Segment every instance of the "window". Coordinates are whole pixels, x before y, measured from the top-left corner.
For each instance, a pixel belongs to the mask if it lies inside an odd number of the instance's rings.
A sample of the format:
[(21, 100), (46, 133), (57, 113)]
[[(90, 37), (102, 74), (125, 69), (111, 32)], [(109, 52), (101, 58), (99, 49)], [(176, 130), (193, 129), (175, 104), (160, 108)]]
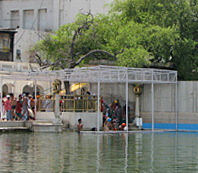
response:
[(0, 35), (0, 52), (6, 52), (4, 53), (9, 52), (10, 52), (10, 38), (9, 34), (3, 33), (1, 34)]
[(45, 31), (43, 30), (47, 29), (47, 9), (39, 9), (38, 14), (38, 30), (41, 31)]
[(34, 22), (33, 24), (34, 20), (34, 10), (24, 10), (23, 15), (23, 28), (26, 29), (32, 29)]
[(11, 11), (11, 28), (17, 28), (19, 25), (19, 11)]

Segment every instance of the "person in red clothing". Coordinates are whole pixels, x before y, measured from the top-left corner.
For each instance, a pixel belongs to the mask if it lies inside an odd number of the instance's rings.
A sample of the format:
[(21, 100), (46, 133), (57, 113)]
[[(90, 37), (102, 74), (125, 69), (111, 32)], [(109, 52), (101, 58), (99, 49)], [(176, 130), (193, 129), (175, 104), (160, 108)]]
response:
[(10, 95), (7, 95), (6, 97), (7, 99), (4, 104), (5, 109), (7, 117), (8, 122), (10, 119), (11, 121), (11, 104)]
[(16, 98), (15, 98), (13, 93), (10, 93), (11, 107), (11, 113), (12, 121), (17, 120), (15, 119), (19, 120), (21, 119), (17, 116), (16, 111)]
[(102, 96), (101, 98), (101, 112), (105, 111), (104, 110), (104, 100)]
[(22, 104), (22, 96), (20, 93), (18, 101), (16, 103), (16, 112), (17, 116), (21, 119), (21, 113), (23, 105)]

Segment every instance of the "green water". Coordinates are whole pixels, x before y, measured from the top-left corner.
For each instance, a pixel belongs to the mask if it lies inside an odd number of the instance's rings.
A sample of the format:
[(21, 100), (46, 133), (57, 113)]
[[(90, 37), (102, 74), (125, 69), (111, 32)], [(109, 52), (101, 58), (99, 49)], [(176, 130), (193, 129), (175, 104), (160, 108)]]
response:
[(144, 173), (151, 172), (160, 173), (165, 172), (169, 173), (174, 172), (188, 173), (198, 172), (198, 133), (177, 132), (153, 133), (147, 133), (119, 134), (81, 134), (64, 132), (59, 134), (53, 133), (4, 133), (0, 134), (0, 173), (5, 172), (26, 172), (57, 173), (66, 172), (78, 173), (110, 172), (108, 173), (137, 172)]

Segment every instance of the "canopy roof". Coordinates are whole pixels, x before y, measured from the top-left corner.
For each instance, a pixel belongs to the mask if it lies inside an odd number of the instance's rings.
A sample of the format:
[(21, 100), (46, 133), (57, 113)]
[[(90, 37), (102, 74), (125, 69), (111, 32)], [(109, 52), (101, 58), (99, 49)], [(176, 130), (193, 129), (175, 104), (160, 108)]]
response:
[(24, 73), (18, 73), (14, 72), (7, 75), (2, 76), (2, 79), (26, 80), (39, 81), (53, 81), (56, 79), (60, 79), (61, 81), (80, 82), (84, 82), (95, 83), (99, 81), (101, 82), (99, 83), (127, 83), (125, 82), (132, 83), (154, 83), (158, 84), (163, 83), (177, 83), (177, 71), (167, 70), (156, 69), (144, 68), (131, 68), (115, 66), (108, 66), (98, 65), (100, 66), (90, 67), (85, 67), (72, 69), (68, 69), (52, 71), (44, 71)]

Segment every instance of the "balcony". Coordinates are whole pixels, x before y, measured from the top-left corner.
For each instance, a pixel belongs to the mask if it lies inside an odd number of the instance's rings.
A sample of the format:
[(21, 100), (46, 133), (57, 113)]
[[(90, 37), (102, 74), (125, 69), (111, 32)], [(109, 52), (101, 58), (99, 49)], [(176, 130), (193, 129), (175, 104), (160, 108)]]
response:
[(34, 63), (28, 63), (16, 62), (4, 61), (0, 61), (0, 72), (29, 72), (33, 70), (34, 71), (39, 71), (40, 69), (38, 64)]

